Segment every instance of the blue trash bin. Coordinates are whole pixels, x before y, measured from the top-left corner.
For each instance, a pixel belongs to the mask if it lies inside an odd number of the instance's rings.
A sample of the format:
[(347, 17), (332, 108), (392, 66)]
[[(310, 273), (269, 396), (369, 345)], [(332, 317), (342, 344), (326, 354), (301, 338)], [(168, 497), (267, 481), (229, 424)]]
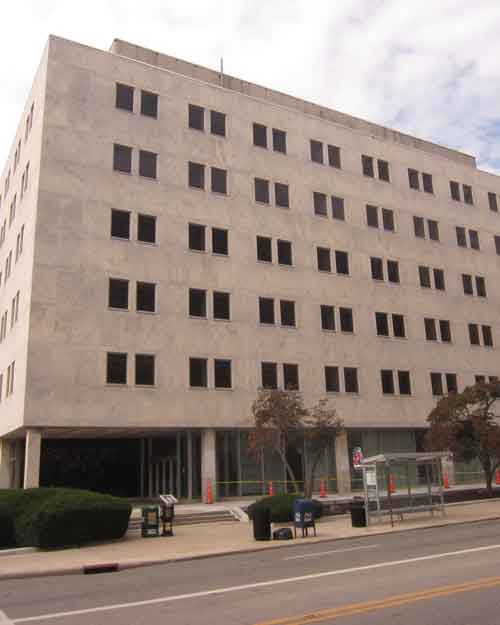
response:
[(293, 506), (294, 522), (294, 534), (296, 538), (297, 528), (302, 530), (302, 537), (308, 536), (308, 529), (313, 528), (314, 532), (314, 536), (316, 536), (315, 518), (315, 510), (313, 501), (308, 499), (296, 499)]

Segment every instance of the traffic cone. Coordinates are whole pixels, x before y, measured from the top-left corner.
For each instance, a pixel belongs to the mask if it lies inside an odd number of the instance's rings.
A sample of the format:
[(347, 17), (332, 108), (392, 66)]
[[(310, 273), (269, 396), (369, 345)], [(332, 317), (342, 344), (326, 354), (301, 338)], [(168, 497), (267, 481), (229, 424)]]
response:
[(269, 496), (272, 497), (274, 495), (273, 490), (273, 482), (271, 481), (269, 481)]
[(213, 504), (213, 499), (212, 484), (210, 479), (208, 479), (207, 482), (207, 499), (206, 503), (209, 504)]
[(497, 468), (495, 472), (495, 483), (496, 485), (500, 485), (500, 472), (498, 468)]
[(445, 489), (449, 489), (450, 487), (449, 481), (448, 472), (445, 472), (444, 475), (444, 480), (443, 478), (444, 483), (444, 487)]
[(394, 479), (392, 475), (391, 473), (389, 481), (389, 486), (390, 494), (394, 494), (396, 490), (395, 485)]
[(320, 496), (321, 498), (325, 498), (326, 496), (325, 483), (325, 479), (321, 480), (321, 487)]

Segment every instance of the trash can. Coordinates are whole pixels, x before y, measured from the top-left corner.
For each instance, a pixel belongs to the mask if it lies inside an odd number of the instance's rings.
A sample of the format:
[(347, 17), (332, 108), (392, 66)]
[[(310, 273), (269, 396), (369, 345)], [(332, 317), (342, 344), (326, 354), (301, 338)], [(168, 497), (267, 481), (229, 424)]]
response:
[(161, 507), (162, 536), (173, 536), (173, 522), (175, 514), (174, 507), (174, 503), (170, 502), (166, 503), (162, 502)]
[(293, 505), (294, 527), (294, 535), (296, 536), (297, 527), (302, 530), (302, 537), (308, 536), (308, 529), (313, 528), (314, 532), (314, 536), (316, 536), (315, 515), (314, 504), (312, 500), (306, 499), (296, 499)]
[(159, 531), (160, 519), (159, 508), (156, 506), (151, 506), (147, 507), (142, 507), (142, 514), (141, 533), (142, 537), (159, 536)]
[(253, 516), (253, 524), (254, 540), (271, 540), (271, 516), (269, 508), (263, 506), (261, 507), (257, 506), (253, 511), (252, 518)]
[(366, 527), (367, 525), (365, 506), (364, 498), (355, 498), (351, 502), (350, 507), (351, 519), (352, 527)]

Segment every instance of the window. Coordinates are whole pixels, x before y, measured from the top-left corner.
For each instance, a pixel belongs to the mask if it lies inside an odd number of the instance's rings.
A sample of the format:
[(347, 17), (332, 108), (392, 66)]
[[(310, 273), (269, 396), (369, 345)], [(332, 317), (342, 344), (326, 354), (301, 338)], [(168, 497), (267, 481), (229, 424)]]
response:
[(425, 238), (425, 220), (421, 217), (415, 216), (413, 217), (414, 227), (414, 232), (416, 237), (421, 238)]
[(378, 165), (378, 175), (379, 179), (383, 181), (390, 182), (389, 168), (389, 164), (387, 161), (378, 159), (377, 163)]
[(281, 130), (275, 129), (273, 128), (272, 132), (273, 144), (273, 150), (276, 152), (280, 152), (286, 155), (286, 132)]
[(278, 385), (277, 378), (277, 364), (273, 362), (261, 362), (261, 368), (262, 388), (267, 389), (277, 389)]
[(140, 150), (139, 155), (139, 175), (147, 178), (156, 179), (157, 175), (157, 154), (144, 150)]
[(112, 209), (111, 214), (111, 237), (126, 239), (130, 239), (130, 213), (126, 211)]
[(451, 342), (451, 331), (450, 322), (447, 320), (440, 320), (439, 323), (441, 337), (441, 341), (444, 342)]
[(429, 267), (423, 266), (419, 266), (418, 271), (419, 269), (419, 274), (420, 286), (424, 288), (431, 288), (430, 271)]
[(226, 136), (226, 115), (220, 112), (215, 111), (211, 110), (210, 114), (211, 134), (224, 137)]
[(259, 297), (259, 318), (261, 324), (275, 324), (274, 305), (274, 299), (270, 298)]
[(389, 260), (388, 259), (387, 264), (388, 281), (394, 283), (400, 283), (399, 270), (399, 264), (397, 261)]
[(431, 318), (424, 318), (424, 324), (426, 339), (428, 341), (437, 341), (437, 337), (436, 324), (435, 319)]
[(448, 393), (456, 393), (458, 389), (457, 384), (457, 378), (456, 374), (452, 373), (446, 373), (445, 375), (447, 390)]
[(451, 198), (455, 201), (460, 201), (460, 190), (459, 183), (454, 181), (450, 181), (450, 190)]
[(339, 169), (341, 168), (341, 159), (340, 148), (332, 145), (328, 145), (328, 158), (329, 166)]
[(281, 326), (296, 327), (295, 308), (295, 301), (281, 300), (280, 304)]
[(285, 363), (283, 366), (283, 374), (284, 386), (285, 390), (299, 390), (299, 382), (298, 365)]
[(320, 305), (321, 319), (321, 326), (323, 330), (335, 331), (335, 322), (334, 307), (330, 305)]
[(426, 173), (422, 173), (422, 177), (424, 192), (430, 193), (432, 194), (434, 193), (433, 186), (433, 179), (431, 174)]
[(141, 114), (148, 117), (154, 118), (158, 118), (158, 95), (154, 93), (142, 90), (141, 93)]
[(388, 209), (382, 208), (382, 218), (384, 231), (385, 230), (394, 232), (395, 228), (394, 221), (394, 214), (392, 210)]
[(207, 359), (199, 358), (189, 358), (189, 371), (190, 387), (197, 388), (202, 387), (206, 388), (208, 386), (207, 373)]
[(113, 159), (113, 166), (114, 170), (124, 173), (131, 173), (132, 157), (132, 149), (133, 148), (117, 144), (114, 144)]
[(335, 253), (336, 268), (337, 274), (345, 275), (349, 275), (349, 261), (347, 252), (343, 251), (336, 250)]
[(202, 164), (192, 162), (188, 162), (188, 183), (190, 187), (195, 188), (204, 189), (205, 186), (204, 177), (205, 166)]
[(488, 194), (488, 198), (489, 206), (490, 210), (494, 212), (498, 212), (498, 203), (497, 196), (495, 193), (489, 192)]
[(394, 387), (393, 370), (381, 370), (380, 375), (381, 373), (381, 380), (382, 390), (383, 394), (389, 394), (393, 395), (395, 391)]
[(292, 246), (291, 242), (282, 240), (278, 240), (277, 242), (278, 264), (292, 266)]
[(150, 312), (155, 312), (156, 308), (156, 286), (154, 283), (138, 282), (137, 285), (136, 301), (136, 305), (137, 311)]
[(108, 384), (127, 384), (127, 353), (107, 353), (107, 375), (106, 380)]
[(340, 392), (339, 370), (337, 366), (325, 366), (324, 370), (325, 372), (325, 388), (326, 392)]
[(213, 315), (214, 319), (223, 320), (230, 320), (230, 293), (214, 291), (213, 296)]
[(133, 112), (134, 89), (133, 87), (119, 83), (116, 83), (116, 108)]
[(359, 391), (358, 380), (358, 376), (357, 369), (352, 367), (344, 367), (344, 385), (346, 393), (353, 393), (357, 394)]
[(109, 308), (122, 309), (128, 310), (128, 302), (129, 284), (128, 280), (116, 279), (109, 279), (109, 287), (108, 304)]
[(420, 189), (419, 182), (419, 176), (418, 171), (412, 169), (408, 169), (408, 171), (409, 185), (411, 189), (419, 190)]
[(428, 226), (429, 236), (430, 240), (437, 241), (441, 240), (440, 239), (438, 222), (434, 220), (427, 220)]
[(256, 237), (257, 244), (257, 260), (265, 262), (272, 262), (272, 239), (268, 237), (258, 236)]
[(370, 261), (371, 263), (371, 269), (372, 279), (384, 281), (383, 265), (383, 262), (381, 258), (371, 257)]
[(482, 375), (475, 375), (475, 383), (478, 384), (484, 384), (486, 381), (486, 376)]
[(231, 362), (230, 360), (214, 359), (214, 384), (215, 388), (232, 388)]
[(379, 227), (378, 214), (378, 210), (377, 206), (371, 205), (366, 205), (367, 226), (377, 228)]
[(340, 197), (336, 196), (331, 196), (332, 208), (332, 218), (335, 219), (344, 221), (345, 219), (344, 203), (344, 199)]
[(374, 177), (374, 171), (373, 158), (366, 155), (362, 155), (361, 157), (362, 163), (362, 171), (364, 176), (369, 177)]
[(435, 289), (440, 290), (445, 290), (445, 283), (444, 272), (442, 269), (438, 269), (434, 268), (433, 271), (434, 279), (434, 283)]
[(139, 214), (138, 217), (138, 226), (137, 235), (138, 241), (152, 244), (156, 243), (156, 218), (155, 216)]
[(204, 130), (204, 108), (196, 105), (189, 104), (188, 111), (188, 123), (190, 128), (202, 131)]
[(392, 314), (393, 329), (393, 333), (394, 337), (399, 338), (406, 338), (404, 316), (400, 314)]
[(500, 255), (500, 235), (495, 235), (494, 237), (495, 247), (497, 255)]
[(257, 123), (253, 123), (253, 141), (254, 145), (260, 147), (267, 148), (267, 127), (263, 125)]
[(323, 143), (315, 140), (310, 140), (310, 151), (311, 161), (318, 163), (323, 164)]
[(379, 336), (389, 336), (389, 330), (388, 317), (387, 313), (380, 312), (376, 312), (375, 315), (377, 334)]
[(411, 395), (411, 388), (410, 371), (398, 371), (398, 377), (399, 391), (400, 395)]
[(280, 183), (276, 182), (274, 186), (275, 188), (275, 201), (276, 205), (280, 207), (289, 208), (289, 188), (287, 184)]
[(340, 324), (340, 328), (342, 332), (349, 333), (354, 333), (353, 318), (352, 308), (340, 307), (339, 310)]
[(216, 228), (212, 228), (212, 253), (220, 255), (228, 255), (228, 231), (225, 229)]
[(443, 388), (442, 377), (441, 373), (430, 372), (430, 374), (432, 393), (435, 396), (443, 396)]
[(462, 274), (462, 278), (464, 294), (469, 295), (473, 295), (473, 289), (472, 276), (471, 276), (467, 274)]
[(205, 226), (203, 225), (190, 223), (188, 226), (188, 241), (189, 249), (197, 251), (205, 251), (206, 247), (205, 240)]
[(264, 179), (259, 178), (255, 178), (254, 180), (255, 194), (255, 198), (256, 202), (262, 203), (269, 204), (270, 200), (269, 187), (269, 181)]
[(469, 325), (468, 323), (469, 337), (471, 345), (480, 345), (479, 332), (477, 324), (474, 324), (470, 323)]
[(223, 169), (212, 167), (211, 170), (211, 188), (212, 192), (223, 194), (227, 194), (227, 171)]
[(327, 205), (326, 194), (317, 192), (313, 192), (313, 196), (314, 212), (316, 215), (327, 216)]
[(153, 386), (155, 383), (155, 359), (154, 355), (136, 354), (135, 359), (135, 385)]
[(482, 330), (483, 342), (484, 346), (491, 347), (493, 347), (492, 329), (491, 326), (487, 325), (482, 325)]
[(476, 276), (475, 280), (476, 282), (476, 290), (477, 296), (482, 297), (486, 297), (486, 290), (485, 281), (484, 277)]
[(330, 250), (329, 248), (317, 247), (317, 255), (318, 271), (331, 272), (331, 261)]
[(207, 314), (206, 303), (206, 291), (199, 289), (189, 289), (189, 316), (194, 317), (206, 318)]
[(463, 188), (464, 202), (469, 205), (473, 205), (473, 197), (472, 188), (468, 185), (463, 184)]
[(456, 227), (456, 231), (457, 245), (461, 247), (467, 247), (466, 232), (465, 228), (461, 227)]
[(475, 230), (469, 230), (469, 237), (470, 245), (471, 249), (480, 250), (479, 236), (477, 231)]

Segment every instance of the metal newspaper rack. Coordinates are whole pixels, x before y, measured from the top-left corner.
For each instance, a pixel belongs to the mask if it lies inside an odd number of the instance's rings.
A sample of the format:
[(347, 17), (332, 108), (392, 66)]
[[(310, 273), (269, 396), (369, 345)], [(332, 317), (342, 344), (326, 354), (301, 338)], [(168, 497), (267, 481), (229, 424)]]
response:
[[(391, 453), (381, 454), (363, 459), (359, 465), (363, 472), (364, 497), (366, 520), (367, 525), (376, 520), (381, 523), (383, 515), (390, 516), (391, 525), (394, 526), (394, 516), (397, 515), (402, 521), (404, 513), (429, 512), (432, 516), (436, 511), (445, 516), (444, 501), (442, 459), (447, 456), (447, 452), (430, 452), (428, 453)], [(402, 469), (406, 484), (403, 493), (393, 494), (395, 468)], [(381, 490), (384, 494), (387, 489), (387, 507), (382, 507), (380, 499)], [(412, 489), (412, 475), (418, 481), (422, 482), (422, 486)]]

